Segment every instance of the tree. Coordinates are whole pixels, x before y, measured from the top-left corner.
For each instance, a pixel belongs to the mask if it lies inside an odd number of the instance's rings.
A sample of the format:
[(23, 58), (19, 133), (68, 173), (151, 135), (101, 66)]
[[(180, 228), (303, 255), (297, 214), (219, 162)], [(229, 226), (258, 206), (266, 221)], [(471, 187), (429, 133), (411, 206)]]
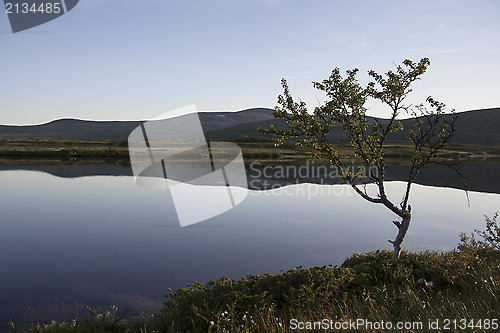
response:
[[(285, 120), (288, 125), (283, 129), (274, 127), (258, 129), (263, 133), (276, 136), (276, 145), (283, 144), (284, 140), (295, 139), (297, 145), (311, 147), (313, 157), (327, 159), (330, 164), (342, 170), (342, 177), (364, 200), (383, 205), (395, 214), (401, 220), (393, 222), (399, 231), (392, 242), (394, 249), (393, 259), (397, 261), (401, 252), (401, 245), (409, 227), (411, 219), (411, 207), (409, 203), (411, 187), (422, 167), (432, 164), (447, 165), (460, 174), (458, 167), (442, 158), (438, 154), (443, 147), (455, 134), (456, 115), (452, 109), (451, 115), (445, 115), (444, 111), (445, 105), (428, 96), (425, 104), (412, 105), (405, 102), (406, 98), (412, 91), (411, 87), (426, 71), (430, 63), (429, 58), (423, 58), (418, 63), (405, 59), (402, 64), (382, 75), (372, 71), (367, 72), (372, 80), (364, 88), (357, 80), (358, 69), (347, 70), (345, 79), (341, 74), (339, 68), (335, 68), (328, 79), (318, 82), (313, 82), (314, 87), (326, 93), (328, 100), (322, 105), (315, 108), (311, 115), (303, 101), (295, 102), (291, 94), (286, 80), (282, 79), (283, 94), (278, 97), (278, 104), (273, 113), (273, 117)], [(399, 205), (387, 196), (385, 186), (386, 165), (384, 157), (388, 139), (396, 132), (404, 129), (398, 118), (403, 111), (413, 118), (413, 127), (408, 133), (406, 137), (412, 149), (409, 171), (406, 182), (406, 190)], [(379, 173), (371, 171), (368, 177), (375, 184), (379, 193), (375, 196), (368, 194), (366, 184), (361, 183), (362, 169), (353, 170), (346, 167), (339, 154), (339, 143), (328, 141), (328, 135), (339, 127), (333, 128), (337, 123), (349, 139), (354, 155), (360, 159), (365, 169), (372, 170), (375, 165)], [(365, 105), (368, 99), (379, 101), (390, 110), (390, 118), (386, 120), (377, 120), (366, 115), (367, 109)]]

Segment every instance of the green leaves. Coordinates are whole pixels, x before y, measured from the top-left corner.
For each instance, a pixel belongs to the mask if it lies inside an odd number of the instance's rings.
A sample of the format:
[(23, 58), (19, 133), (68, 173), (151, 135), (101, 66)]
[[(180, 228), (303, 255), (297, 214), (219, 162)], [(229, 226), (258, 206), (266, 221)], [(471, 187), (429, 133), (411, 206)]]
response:
[(403, 61), (402, 65), (396, 66), (396, 71), (389, 70), (385, 75), (378, 74), (372, 70), (367, 73), (376, 81), (370, 82), (367, 86), (367, 94), (372, 97), (391, 107), (393, 114), (398, 115), (400, 110), (406, 109), (406, 106), (402, 105), (402, 103), (408, 94), (412, 91), (411, 86), (412, 83), (420, 78), (426, 71), (430, 63), (429, 58), (423, 58), (417, 63), (407, 59)]

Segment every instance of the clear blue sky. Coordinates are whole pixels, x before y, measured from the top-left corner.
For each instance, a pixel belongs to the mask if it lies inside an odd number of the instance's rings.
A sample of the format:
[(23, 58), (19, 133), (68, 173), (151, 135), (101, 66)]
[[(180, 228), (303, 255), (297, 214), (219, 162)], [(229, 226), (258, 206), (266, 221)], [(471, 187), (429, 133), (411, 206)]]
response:
[[(325, 79), (334, 67), (345, 69), (358, 67), (363, 81), (368, 70), (385, 71), (406, 58), (417, 60), (423, 57), (431, 58), (429, 72), (415, 86), (415, 102), (430, 95), (459, 111), (499, 106), (500, 50), (500, 0), (455, 1), (397, 0), (391, 1), (267, 0), (82, 0), (78, 6), (60, 18), (25, 32), (11, 34), (6, 14), (0, 12), (0, 124), (37, 124), (64, 117), (103, 120), (126, 120), (149, 119), (170, 110), (195, 103), (199, 110), (239, 110), (254, 107), (274, 107), (281, 89), (280, 78), (287, 77), (293, 94), (313, 107), (325, 97), (311, 86), (311, 82)], [(377, 105), (371, 105), (370, 115), (384, 116), (384, 110)]]

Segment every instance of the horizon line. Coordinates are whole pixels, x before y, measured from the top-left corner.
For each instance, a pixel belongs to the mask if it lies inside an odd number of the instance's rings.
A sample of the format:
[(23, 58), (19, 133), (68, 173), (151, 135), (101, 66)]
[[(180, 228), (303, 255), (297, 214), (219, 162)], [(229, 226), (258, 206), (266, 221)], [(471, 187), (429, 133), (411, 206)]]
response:
[[(124, 120), (116, 119), (87, 119), (72, 117), (63, 117), (61, 118), (57, 118), (44, 122), (40, 123), (28, 124), (0, 124), (0, 126), (24, 127), (33, 126), (40, 126), (52, 123), (52, 122), (64, 120), (73, 120), (91, 122), (146, 122), (152, 119), (128, 119)], [(263, 109), (274, 110), (273, 108), (265, 107), (253, 107), (240, 110), (219, 110), (217, 111), (213, 110), (197, 111), (197, 113), (235, 113), (242, 112), (250, 110), (259, 109)], [(495, 107), (491, 107), (478, 109), (467, 110), (455, 111), (455, 113), (460, 113), (478, 111), (483, 111), (500, 108), (500, 106)], [(367, 114), (367, 116), (380, 119), (390, 119), (385, 117), (373, 116)], [(401, 120), (412, 118), (409, 114), (408, 117), (395, 118)], [(446, 114), (450, 114), (447, 111)]]

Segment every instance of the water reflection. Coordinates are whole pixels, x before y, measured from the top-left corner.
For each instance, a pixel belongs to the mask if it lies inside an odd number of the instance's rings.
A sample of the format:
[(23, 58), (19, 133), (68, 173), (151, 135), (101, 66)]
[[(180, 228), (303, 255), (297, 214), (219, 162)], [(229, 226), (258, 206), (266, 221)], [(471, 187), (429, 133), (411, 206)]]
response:
[[(65, 164), (55, 161), (51, 164), (43, 163), (16, 163), (14, 160), (7, 163), (0, 163), (0, 171), (24, 170), (44, 172), (56, 176), (66, 178), (74, 178), (92, 176), (133, 176), (130, 166), (110, 163), (106, 164), (101, 163), (97, 164), (90, 163), (72, 164)], [(257, 190), (267, 189), (290, 184), (301, 183), (326, 184), (338, 184), (342, 183), (338, 178), (326, 177), (311, 170), (320, 167), (314, 164), (291, 166), (295, 168), (306, 168), (305, 177), (281, 177), (282, 173), (277, 172), (278, 168), (286, 168), (290, 166), (270, 166), (259, 163), (247, 164), (247, 177), (250, 188)], [(473, 191), (492, 193), (500, 193), (500, 163), (467, 163), (461, 165), (461, 171), (464, 176), (467, 188)], [(423, 169), (416, 180), (417, 184), (460, 189), (464, 189), (464, 184), (460, 177), (449, 168), (442, 166), (431, 166)], [(390, 181), (403, 181), (408, 178), (409, 168), (406, 164), (391, 164), (386, 167), (386, 179)], [(272, 173), (277, 177), (266, 177), (262, 175)], [(282, 175), (289, 176), (294, 173), (286, 173)], [(263, 185), (266, 180), (269, 185)]]
[[(0, 240), (0, 322), (5, 323), (11, 318), (18, 322), (52, 319), (56, 316), (69, 316), (84, 305), (130, 307), (129, 313), (158, 310), (167, 287), (177, 288), (194, 281), (206, 281), (226, 275), (236, 279), (246, 274), (274, 273), (301, 265), (306, 266), (339, 264), (350, 254), (391, 247), (387, 241), (397, 233), (391, 222), (395, 217), (382, 207), (363, 201), (346, 185), (324, 186), (306, 184), (291, 186), (271, 191), (252, 191), (244, 202), (231, 211), (199, 224), (179, 229), (171, 197), (167, 191), (144, 190), (136, 186), (132, 177), (101, 176), (78, 178), (59, 178), (43, 172), (23, 171), (0, 171), (0, 208), (2, 212)], [(403, 247), (412, 250), (448, 250), (457, 245), (459, 232), (483, 227), (483, 214), (491, 215), (500, 208), (500, 195), (470, 192), (471, 207), (468, 207), (464, 192), (459, 190), (416, 185), (412, 194), (413, 221)], [(397, 195), (405, 190), (403, 182), (388, 182), (388, 194)], [(192, 202), (193, 210), (198, 203)]]

